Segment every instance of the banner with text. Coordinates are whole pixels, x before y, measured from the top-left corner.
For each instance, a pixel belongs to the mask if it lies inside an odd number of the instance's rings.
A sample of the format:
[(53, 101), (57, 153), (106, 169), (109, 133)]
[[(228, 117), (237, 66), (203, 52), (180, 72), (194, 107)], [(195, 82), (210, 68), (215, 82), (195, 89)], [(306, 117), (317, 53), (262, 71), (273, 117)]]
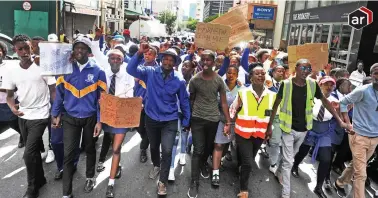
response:
[(71, 74), (73, 71), (72, 65), (69, 60), (72, 52), (72, 44), (60, 43), (55, 43), (41, 42), (39, 43), (40, 53), (40, 66), (43, 70), (42, 75), (56, 75)]
[(243, 42), (249, 41), (249, 40), (253, 39), (253, 36), (251, 31), (250, 30), (249, 25), (243, 14), (240, 9), (235, 9), (217, 18), (210, 23), (214, 24), (218, 24), (227, 25), (231, 26), (231, 32), (228, 45), (231, 48), (237, 46)]
[(226, 25), (216, 24), (198, 22), (196, 28), (195, 41), (195, 45), (198, 47), (203, 47), (207, 49), (214, 50), (214, 51), (221, 50), (223, 51), (227, 46), (228, 48), (228, 43), (231, 31), (231, 27)]
[(319, 71), (324, 69), (324, 68), (328, 63), (328, 44), (326, 43), (309, 43), (304, 45), (296, 46), (288, 46), (288, 55), (290, 72), (291, 74), (296, 71), (295, 70), (295, 66), (296, 62), (300, 59), (307, 59), (310, 61), (312, 68), (313, 71)]
[(142, 99), (138, 97), (134, 98), (122, 98), (116, 97), (110, 94), (102, 93), (100, 101), (100, 108), (101, 122), (109, 125), (115, 128), (127, 128), (138, 127), (140, 122), (140, 118), (142, 106)]

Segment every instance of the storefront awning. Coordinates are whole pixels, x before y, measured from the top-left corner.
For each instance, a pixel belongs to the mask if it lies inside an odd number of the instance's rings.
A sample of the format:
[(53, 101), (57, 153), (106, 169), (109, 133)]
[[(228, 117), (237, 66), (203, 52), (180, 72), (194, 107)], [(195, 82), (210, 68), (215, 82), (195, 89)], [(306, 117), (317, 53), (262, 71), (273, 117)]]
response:
[(140, 13), (136, 11), (132, 10), (125, 9), (125, 15), (139, 15), (143, 14), (140, 12)]

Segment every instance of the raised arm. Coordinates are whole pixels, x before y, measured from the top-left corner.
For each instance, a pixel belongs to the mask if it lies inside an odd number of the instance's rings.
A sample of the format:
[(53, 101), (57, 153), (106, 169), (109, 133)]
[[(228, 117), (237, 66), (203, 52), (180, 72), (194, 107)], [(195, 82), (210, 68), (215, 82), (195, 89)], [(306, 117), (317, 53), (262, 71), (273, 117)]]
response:
[(150, 67), (140, 67), (139, 64), (140, 64), (142, 60), (143, 54), (149, 50), (149, 47), (147, 43), (141, 43), (138, 51), (130, 60), (126, 69), (127, 73), (134, 77), (143, 80), (145, 83), (147, 80), (147, 76), (149, 68)]

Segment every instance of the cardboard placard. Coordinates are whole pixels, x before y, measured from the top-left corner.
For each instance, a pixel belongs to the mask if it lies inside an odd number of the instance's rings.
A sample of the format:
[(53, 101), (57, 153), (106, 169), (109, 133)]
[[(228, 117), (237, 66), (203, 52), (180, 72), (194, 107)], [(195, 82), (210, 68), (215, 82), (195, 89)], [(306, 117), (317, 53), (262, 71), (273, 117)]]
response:
[(140, 118), (142, 106), (142, 98), (138, 97), (134, 98), (122, 98), (116, 97), (110, 94), (102, 93), (100, 101), (100, 113), (101, 117), (100, 121), (111, 126), (115, 128), (127, 128), (138, 127), (140, 122)]
[(204, 47), (204, 48), (216, 51), (219, 50), (224, 50), (228, 45), (229, 38), (231, 33), (231, 27), (226, 25), (207, 23), (198, 22), (196, 28), (195, 41), (195, 45), (198, 47)]
[(69, 60), (71, 56), (72, 50), (72, 44), (62, 43), (41, 42), (39, 43), (40, 53), (40, 67), (41, 67), (43, 71), (41, 75), (56, 75), (71, 74), (73, 71), (72, 65)]
[(251, 30), (249, 29), (249, 25), (242, 12), (239, 8), (229, 12), (217, 18), (210, 23), (214, 24), (218, 24), (227, 25), (231, 26), (231, 32), (228, 45), (231, 48), (236, 46), (242, 42), (244, 41), (248, 41), (253, 39), (253, 36)]
[(328, 44), (326, 43), (309, 43), (304, 45), (296, 46), (288, 46), (288, 51), (289, 67), (291, 75), (295, 70), (295, 66), (296, 62), (300, 59), (308, 59), (310, 62), (312, 66), (312, 70), (315, 71), (319, 71), (324, 69), (324, 68), (328, 63)]

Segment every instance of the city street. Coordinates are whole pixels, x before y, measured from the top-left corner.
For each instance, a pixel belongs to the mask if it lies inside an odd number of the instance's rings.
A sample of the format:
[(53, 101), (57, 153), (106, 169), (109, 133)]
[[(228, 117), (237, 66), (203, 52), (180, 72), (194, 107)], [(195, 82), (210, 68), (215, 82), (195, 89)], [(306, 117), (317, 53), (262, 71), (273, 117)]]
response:
[[(156, 181), (148, 180), (148, 173), (151, 167), (150, 160), (145, 164), (139, 163), (139, 148), (140, 138), (139, 134), (135, 132), (130, 132), (126, 137), (122, 151), (122, 157), (121, 161), (123, 168), (122, 179), (116, 180), (115, 189), (116, 197), (128, 197), (133, 198), (156, 197)], [(20, 149), (17, 148), (18, 138), (18, 134), (14, 131), (10, 129), (0, 135), (0, 198), (17, 198), (22, 197), (26, 189), (26, 172), (24, 163), (22, 156), (24, 148)], [(268, 170), (268, 161), (261, 158), (259, 154), (256, 158), (257, 165), (254, 167), (250, 182), (250, 197), (279, 198), (281, 189), (279, 184), (272, 174)], [(219, 189), (212, 189), (210, 185), (210, 180), (201, 179), (200, 184), (200, 197), (235, 197), (238, 192), (238, 179), (234, 172), (236, 166), (234, 161), (233, 163), (225, 162), (226, 171), (221, 172), (221, 185)], [(108, 160), (105, 162), (106, 170), (100, 174), (96, 174), (97, 178), (97, 185), (91, 193), (87, 194), (83, 192), (85, 177), (85, 154), (81, 155), (80, 161), (77, 172), (74, 177), (73, 191), (75, 198), (94, 198), (105, 197), (105, 193), (110, 169), (110, 160), (111, 150), (108, 156)], [(292, 178), (292, 198), (299, 198), (307, 197), (312, 198), (317, 197), (311, 192), (316, 183), (316, 172), (312, 164), (308, 163), (309, 159), (300, 165), (300, 179)], [(179, 198), (187, 197), (186, 195), (190, 179), (190, 155), (187, 155), (187, 165), (183, 166), (177, 165), (176, 170), (176, 181), (168, 186), (168, 197)], [(50, 198), (61, 197), (62, 187), (62, 181), (53, 181), (54, 173), (56, 169), (56, 164), (54, 162), (50, 164), (44, 164), (45, 175), (48, 182), (40, 191), (40, 198)], [(102, 138), (100, 138), (97, 144), (97, 159), (99, 154)], [(328, 193), (330, 197), (338, 197), (334, 190), (332, 195)], [(44, 135), (44, 139), (47, 140), (47, 130)]]

